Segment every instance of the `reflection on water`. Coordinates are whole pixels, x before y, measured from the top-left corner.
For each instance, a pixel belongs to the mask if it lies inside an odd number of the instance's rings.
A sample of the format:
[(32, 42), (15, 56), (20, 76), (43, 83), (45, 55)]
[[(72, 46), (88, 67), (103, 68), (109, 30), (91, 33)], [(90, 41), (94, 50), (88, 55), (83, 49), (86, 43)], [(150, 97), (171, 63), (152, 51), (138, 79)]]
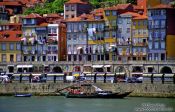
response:
[(158, 111), (165, 112), (175, 112), (175, 99), (161, 98), (143, 98), (129, 97), (122, 99), (68, 99), (61, 96), (53, 96), (45, 97), (33, 96), (30, 98), (26, 98), (6, 97), (0, 97), (0, 112), (134, 112), (139, 111), (146, 112), (160, 112)]

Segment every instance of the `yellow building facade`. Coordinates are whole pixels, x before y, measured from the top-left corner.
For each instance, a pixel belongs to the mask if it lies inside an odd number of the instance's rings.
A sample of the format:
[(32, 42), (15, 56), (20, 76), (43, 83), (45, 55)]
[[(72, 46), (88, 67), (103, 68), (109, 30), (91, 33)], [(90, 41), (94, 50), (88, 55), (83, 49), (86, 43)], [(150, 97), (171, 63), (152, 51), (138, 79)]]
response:
[(147, 21), (147, 17), (145, 16), (138, 16), (140, 17), (136, 17), (132, 19), (133, 23), (132, 21), (133, 25), (132, 23), (132, 41), (133, 49), (132, 47), (133, 51), (133, 60), (146, 60), (147, 55), (148, 39), (148, 30), (147, 25), (148, 25)]
[(173, 46), (175, 45), (175, 35), (167, 35), (166, 40), (166, 46), (167, 50), (166, 48), (167, 54), (167, 59), (172, 60), (170, 59), (175, 59), (175, 51)]

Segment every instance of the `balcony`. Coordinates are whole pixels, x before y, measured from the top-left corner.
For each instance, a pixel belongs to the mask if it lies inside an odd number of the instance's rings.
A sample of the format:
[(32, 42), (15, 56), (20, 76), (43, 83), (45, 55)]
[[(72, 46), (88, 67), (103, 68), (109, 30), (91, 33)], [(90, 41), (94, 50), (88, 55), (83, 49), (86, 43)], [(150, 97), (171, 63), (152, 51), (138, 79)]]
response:
[(134, 43), (133, 46), (147, 46), (148, 44), (149, 43), (145, 43), (141, 42), (143, 43)]

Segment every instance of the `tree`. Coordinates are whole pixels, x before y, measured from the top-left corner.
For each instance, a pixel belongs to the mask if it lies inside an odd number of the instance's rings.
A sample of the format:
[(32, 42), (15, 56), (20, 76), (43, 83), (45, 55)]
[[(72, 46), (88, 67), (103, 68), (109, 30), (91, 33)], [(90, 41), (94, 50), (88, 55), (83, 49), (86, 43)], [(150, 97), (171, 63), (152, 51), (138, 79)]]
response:
[(137, 4), (137, 0), (128, 0), (125, 2), (133, 4)]

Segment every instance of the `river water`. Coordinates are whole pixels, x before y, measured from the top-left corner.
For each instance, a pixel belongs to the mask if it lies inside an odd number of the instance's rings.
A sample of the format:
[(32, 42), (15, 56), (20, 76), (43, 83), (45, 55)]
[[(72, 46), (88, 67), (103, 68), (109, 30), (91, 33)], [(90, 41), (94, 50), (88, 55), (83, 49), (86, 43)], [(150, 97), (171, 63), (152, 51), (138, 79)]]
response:
[(1, 96), (0, 99), (0, 112), (175, 112), (175, 99), (167, 98), (153, 98), (133, 97), (127, 97), (123, 99), (71, 99), (65, 98), (62, 96), (33, 96), (29, 98), (17, 98), (12, 96), (8, 97)]

